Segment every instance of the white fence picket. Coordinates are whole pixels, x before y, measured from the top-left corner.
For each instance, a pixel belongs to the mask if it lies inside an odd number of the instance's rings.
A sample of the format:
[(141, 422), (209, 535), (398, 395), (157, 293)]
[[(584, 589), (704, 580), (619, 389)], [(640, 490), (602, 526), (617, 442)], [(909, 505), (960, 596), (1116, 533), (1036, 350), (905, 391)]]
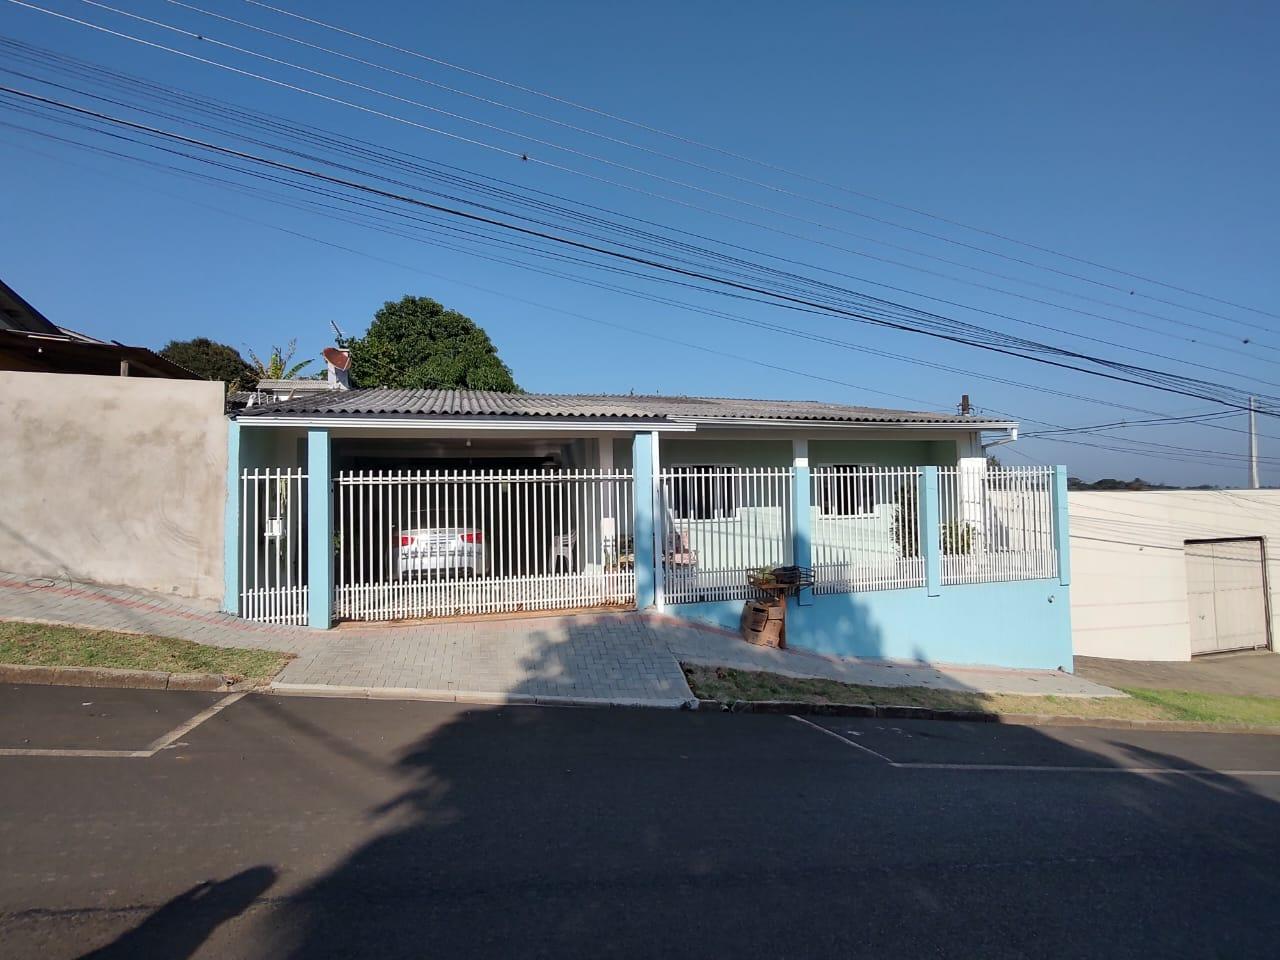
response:
[(916, 467), (880, 467), (836, 466), (813, 468), (811, 484), (811, 530), (815, 593), (836, 593), (904, 588), (925, 584), (925, 563), (921, 546), (919, 523), (920, 469)]
[(240, 481), (241, 515), (239, 604), (241, 617), (255, 621), (283, 624), (305, 624), (307, 619), (306, 503), (307, 493), (307, 475), (299, 468), (263, 468), (242, 470)]
[(758, 592), (746, 582), (749, 571), (792, 563), (793, 552), (792, 513), (793, 468), (679, 467), (663, 470), (659, 475), (660, 502), (657, 516), (665, 599), (672, 603), (753, 598)]
[(334, 484), (337, 549), (334, 612), (340, 619), (383, 620), (634, 605), (635, 579), (630, 543), (633, 520), (632, 473), (589, 469), (339, 472)]
[(940, 547), (943, 585), (1048, 578), (1057, 574), (1057, 552), (1054, 536), (1054, 484), (1052, 467), (1029, 466), (1025, 467), (991, 467), (976, 471), (950, 467), (939, 468), (940, 528), (933, 533)]

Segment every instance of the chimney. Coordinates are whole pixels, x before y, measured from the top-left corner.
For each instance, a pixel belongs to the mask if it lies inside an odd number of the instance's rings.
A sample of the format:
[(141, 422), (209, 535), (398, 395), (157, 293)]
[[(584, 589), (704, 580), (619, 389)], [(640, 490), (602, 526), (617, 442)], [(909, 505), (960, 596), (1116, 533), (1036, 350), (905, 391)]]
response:
[(325, 347), (322, 352), (327, 368), (327, 380), (331, 389), (342, 390), (350, 389), (349, 377), (350, 357), (349, 351), (333, 347)]

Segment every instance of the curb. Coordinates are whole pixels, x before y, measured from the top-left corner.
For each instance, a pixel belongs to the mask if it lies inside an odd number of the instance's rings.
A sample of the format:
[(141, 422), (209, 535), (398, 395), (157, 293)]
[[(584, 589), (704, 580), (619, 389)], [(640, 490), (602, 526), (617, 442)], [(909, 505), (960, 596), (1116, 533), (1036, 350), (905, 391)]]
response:
[(1138, 720), (1027, 714), (1004, 714), (975, 710), (951, 710), (902, 705), (841, 704), (817, 704), (800, 701), (723, 701), (699, 699), (694, 709), (736, 713), (862, 717), (991, 723), (1018, 726), (1061, 726), (1160, 731), (1250, 734), (1280, 736), (1280, 727), (1237, 724), (1216, 724), (1188, 721)]
[(32, 684), (131, 689), (161, 689), (186, 691), (233, 692), (256, 689), (258, 683), (252, 680), (234, 680), (228, 676), (202, 673), (176, 673), (132, 669), (0, 664), (0, 683)]
[(280, 682), (272, 682), (265, 691), (275, 695), (388, 700), (446, 702), (481, 705), (542, 705), (551, 706), (679, 709), (697, 709), (697, 701), (685, 698), (601, 698), (497, 692), (464, 691), (398, 687), (350, 686)]
[(973, 710), (946, 710), (904, 705), (836, 704), (817, 704), (801, 701), (772, 700), (768, 701), (731, 701), (727, 703), (715, 700), (698, 700), (698, 709), (738, 713), (783, 714), (859, 717), (874, 717), (892, 719), (954, 720), (972, 722), (1000, 722), (1003, 718), (999, 714)]

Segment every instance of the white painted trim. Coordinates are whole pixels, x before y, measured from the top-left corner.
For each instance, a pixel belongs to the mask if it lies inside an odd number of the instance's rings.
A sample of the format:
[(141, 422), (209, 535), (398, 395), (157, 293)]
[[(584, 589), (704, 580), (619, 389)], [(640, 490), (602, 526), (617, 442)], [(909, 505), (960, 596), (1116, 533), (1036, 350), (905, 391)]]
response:
[(798, 420), (759, 418), (715, 418), (671, 417), (668, 422), (672, 424), (692, 424), (696, 426), (735, 428), (765, 427), (801, 430), (811, 429), (880, 430), (933, 430), (971, 432), (990, 431), (1009, 431), (1017, 428), (1018, 423), (1010, 421), (917, 422), (878, 421), (874, 422), (847, 421)]
[(697, 426), (691, 424), (644, 421), (634, 421), (601, 423), (570, 418), (554, 419), (526, 417), (500, 418), (491, 416), (434, 418), (423, 418), (411, 416), (393, 417), (322, 417), (251, 416), (235, 419), (242, 427), (271, 426), (429, 430), (472, 432), (485, 430), (527, 432), (558, 430), (595, 433), (604, 432), (627, 436), (637, 432), (694, 432)]
[(793, 464), (793, 468), (808, 468), (810, 464), (809, 459), (809, 442), (807, 438), (794, 438), (792, 442)]
[(502, 430), (526, 431), (553, 430), (573, 430), (587, 432), (607, 432), (628, 435), (638, 431), (653, 432), (693, 432), (701, 428), (767, 428), (794, 431), (817, 430), (876, 431), (885, 432), (908, 431), (938, 431), (947, 432), (1016, 431), (1018, 424), (1013, 422), (920, 423), (824, 421), (730, 418), (674, 418), (658, 420), (622, 419), (604, 421), (585, 418), (549, 418), (527, 415), (508, 417), (485, 415), (462, 417), (421, 417), (410, 415), (365, 417), (357, 416), (251, 416), (234, 418), (243, 426), (272, 426), (399, 429), (425, 429), (453, 431)]

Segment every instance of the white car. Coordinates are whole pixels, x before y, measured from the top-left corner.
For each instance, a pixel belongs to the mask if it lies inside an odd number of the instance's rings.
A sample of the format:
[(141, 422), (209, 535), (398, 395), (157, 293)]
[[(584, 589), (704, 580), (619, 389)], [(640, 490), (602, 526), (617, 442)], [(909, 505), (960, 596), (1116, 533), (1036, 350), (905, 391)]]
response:
[(451, 574), (480, 577), (487, 573), (487, 556), (483, 530), (467, 527), (444, 527), (401, 530), (399, 537), (398, 558), (398, 576), (403, 579), (415, 574), (437, 573), (446, 575)]

